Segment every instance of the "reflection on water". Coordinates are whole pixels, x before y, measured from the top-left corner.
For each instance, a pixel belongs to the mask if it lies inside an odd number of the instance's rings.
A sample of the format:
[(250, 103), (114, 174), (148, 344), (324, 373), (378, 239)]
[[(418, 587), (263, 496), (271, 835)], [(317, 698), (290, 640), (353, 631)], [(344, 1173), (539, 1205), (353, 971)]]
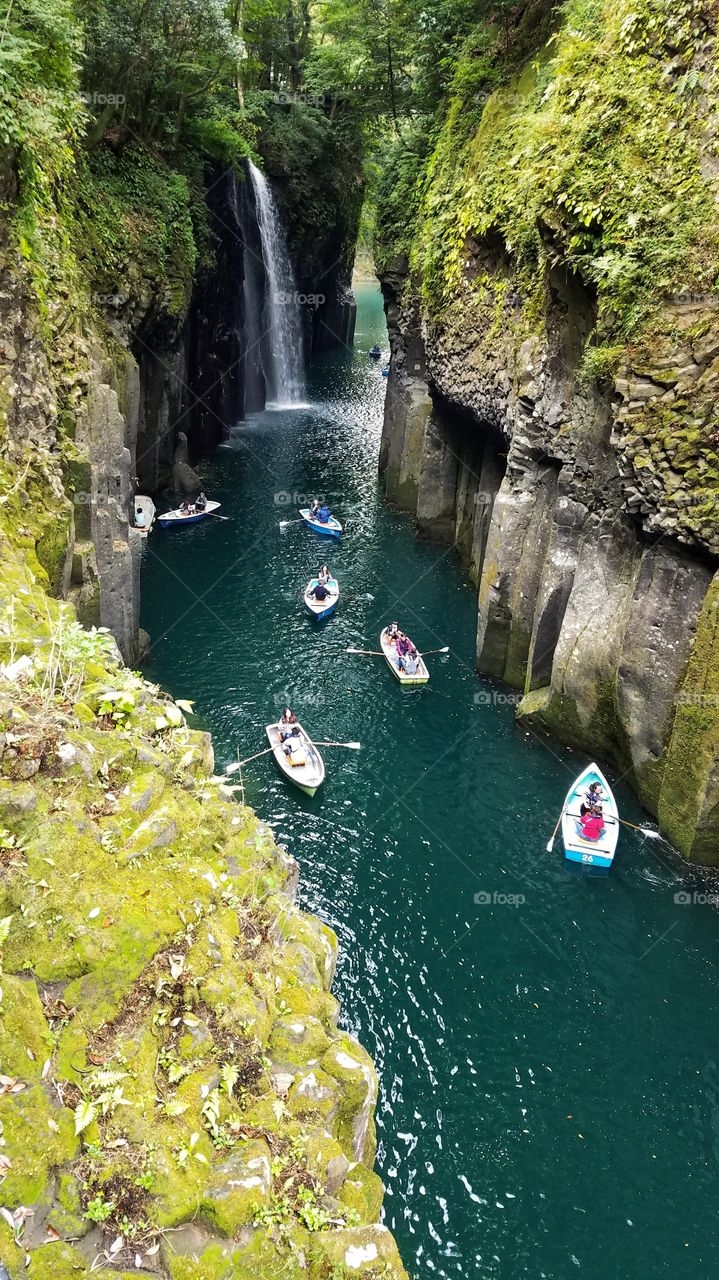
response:
[[(544, 849), (578, 758), (513, 727), (512, 709), (473, 673), (476, 600), (450, 550), (416, 542), (409, 522), (388, 509), (377, 488), (376, 469), (385, 381), (365, 351), (384, 336), (379, 294), (364, 286), (355, 351), (325, 355), (310, 374), (307, 409), (265, 413), (234, 428), (230, 441), (202, 468), (205, 486), (232, 521), (152, 534), (144, 562), (143, 620), (154, 639), (150, 674), (177, 694), (195, 698), (200, 721), (212, 729), (219, 765), (262, 748), (265, 723), (289, 700), (309, 729), (322, 739), (361, 739), (362, 752), (326, 751), (327, 783), (312, 801), (287, 785), (267, 758), (245, 769), (246, 797), (302, 863), (302, 904), (335, 927), (342, 947), (336, 985), (344, 1022), (372, 1052), (380, 1072), (379, 1167), (387, 1187), (385, 1216), (415, 1276), (552, 1277), (692, 1277), (708, 1273), (719, 1239), (712, 1204), (717, 1174), (719, 1100), (713, 1010), (716, 983), (717, 913), (711, 906), (676, 903), (684, 873), (666, 846), (623, 833), (611, 877), (592, 881)], [(381, 626), (394, 616), (423, 649), (450, 644), (451, 654), (429, 659), (432, 681), (425, 689), (402, 690), (378, 658), (347, 656), (346, 646), (376, 648)], [(317, 492), (329, 497), (347, 531), (340, 545), (279, 521), (293, 518), (296, 498)], [(343, 594), (336, 616), (319, 627), (302, 612), (301, 589), (324, 558), (340, 578)], [(641, 816), (628, 791), (617, 786), (623, 814)]]

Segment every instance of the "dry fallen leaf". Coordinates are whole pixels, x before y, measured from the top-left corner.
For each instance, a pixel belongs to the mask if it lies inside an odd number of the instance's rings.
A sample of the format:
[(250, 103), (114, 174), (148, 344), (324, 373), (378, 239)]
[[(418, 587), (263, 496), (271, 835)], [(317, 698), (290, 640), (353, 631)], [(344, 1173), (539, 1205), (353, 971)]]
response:
[(47, 1058), (44, 1063), (41, 1074), (41, 1080), (45, 1080), (50, 1070), (51, 1064), (51, 1059)]
[(46, 1234), (48, 1241), (56, 1241), (62, 1238), (60, 1234), (49, 1222), (46, 1226)]
[(119, 1235), (112, 1243), (109, 1248), (109, 1252), (112, 1256), (118, 1253), (124, 1248), (124, 1239), (122, 1235)]
[(107, 928), (115, 923), (115, 919), (109, 916), (103, 917), (101, 928)]
[(87, 917), (89, 919), (94, 919), (99, 916), (101, 908), (97, 907), (90, 910)]

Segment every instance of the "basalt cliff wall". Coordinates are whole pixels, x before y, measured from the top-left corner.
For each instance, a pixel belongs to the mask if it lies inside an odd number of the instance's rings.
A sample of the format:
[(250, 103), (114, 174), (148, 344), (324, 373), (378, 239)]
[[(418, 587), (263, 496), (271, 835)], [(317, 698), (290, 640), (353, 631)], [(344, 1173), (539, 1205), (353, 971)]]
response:
[[(719, 382), (719, 298), (711, 282), (716, 242), (716, 114), (714, 18), (697, 5), (684, 29), (656, 4), (640, 8), (662, 34), (650, 49), (628, 8), (571, 7), (530, 65), (503, 88), (483, 96), (467, 124), (459, 97), (449, 110), (437, 149), (416, 180), (414, 229), (386, 227), (382, 274), (392, 353), (380, 465), (389, 499), (416, 516), (421, 534), (458, 549), (478, 590), (477, 668), (524, 693), (516, 713), (525, 724), (606, 761), (630, 783), (676, 847), (696, 862), (719, 864), (719, 479), (717, 413)], [(691, 76), (697, 92), (688, 102), (676, 94), (682, 76)]]

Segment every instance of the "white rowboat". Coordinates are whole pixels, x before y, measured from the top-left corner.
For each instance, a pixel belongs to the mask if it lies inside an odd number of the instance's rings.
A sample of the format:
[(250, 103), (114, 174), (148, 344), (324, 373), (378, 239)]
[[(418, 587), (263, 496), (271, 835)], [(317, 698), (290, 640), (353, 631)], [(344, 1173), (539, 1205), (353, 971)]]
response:
[(401, 684), (410, 686), (423, 684), (428, 682), (430, 677), (429, 671), (423, 658), (419, 655), (416, 673), (412, 675), (400, 670), (398, 666), (398, 658), (395, 645), (389, 641), (386, 627), (380, 633), (380, 647), (391, 670)]
[[(562, 814), (562, 836), (567, 860), (590, 866), (609, 868), (613, 861), (619, 834), (618, 810), (612, 791), (598, 766), (593, 763), (586, 767), (573, 783), (566, 797)], [(591, 783), (598, 783), (601, 788), (601, 805), (605, 828), (598, 840), (589, 840), (582, 836), (578, 822), (587, 791)]]
[(266, 733), (277, 764), (280, 769), (290, 781), (309, 796), (314, 796), (317, 789), (323, 782), (325, 777), (325, 767), (321, 755), (300, 724), (296, 726), (300, 731), (298, 736), (299, 750), (293, 752), (294, 759), (288, 756), (281, 741), (278, 727), (276, 723), (266, 726)]

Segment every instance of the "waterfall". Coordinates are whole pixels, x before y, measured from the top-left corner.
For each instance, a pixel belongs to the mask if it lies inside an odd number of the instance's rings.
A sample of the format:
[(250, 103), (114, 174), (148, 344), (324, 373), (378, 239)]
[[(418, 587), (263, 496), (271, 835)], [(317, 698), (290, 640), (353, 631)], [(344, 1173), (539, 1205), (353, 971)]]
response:
[(263, 303), (265, 275), (254, 201), (247, 182), (240, 182), (232, 170), (230, 177), (229, 201), (242, 242), (244, 263), (242, 291), (238, 299), (236, 334), (240, 357), (243, 415), (263, 410), (265, 403), (265, 377), (263, 361)]
[[(294, 275), (280, 218), (269, 184), (263, 175), (250, 160), (248, 166), (253, 190), (264, 272), (264, 295), (262, 311), (263, 359), (267, 401), (279, 406), (295, 404), (302, 400), (304, 367), (302, 318)], [(257, 305), (257, 301), (246, 297), (246, 306)], [(246, 273), (246, 284), (251, 273)]]

